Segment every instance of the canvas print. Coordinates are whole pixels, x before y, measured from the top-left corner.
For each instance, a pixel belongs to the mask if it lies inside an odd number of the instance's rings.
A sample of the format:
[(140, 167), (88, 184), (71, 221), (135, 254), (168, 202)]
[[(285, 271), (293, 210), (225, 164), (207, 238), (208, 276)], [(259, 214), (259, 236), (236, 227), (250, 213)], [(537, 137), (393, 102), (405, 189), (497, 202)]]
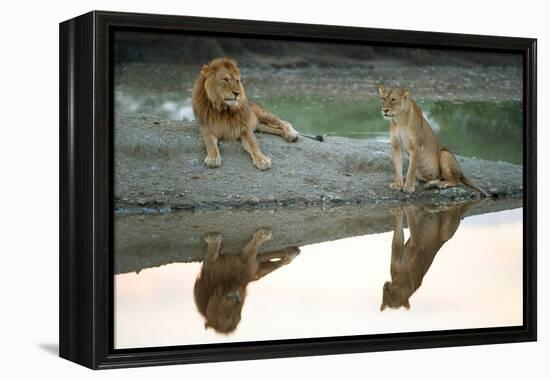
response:
[(453, 50), (188, 34), (116, 31), (113, 39), (114, 161), (114, 349), (126, 349), (415, 332), (507, 327), (523, 325), (523, 55), (484, 51)]

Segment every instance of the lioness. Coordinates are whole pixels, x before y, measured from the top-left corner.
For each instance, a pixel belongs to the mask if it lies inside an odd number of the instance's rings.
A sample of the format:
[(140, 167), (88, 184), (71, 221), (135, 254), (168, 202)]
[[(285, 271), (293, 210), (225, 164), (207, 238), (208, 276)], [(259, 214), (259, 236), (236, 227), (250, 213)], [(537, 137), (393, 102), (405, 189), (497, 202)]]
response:
[(253, 102), (247, 99), (241, 79), (240, 71), (235, 61), (225, 58), (218, 58), (204, 65), (194, 85), (192, 96), (192, 106), (195, 116), (199, 123), (207, 151), (207, 155), (203, 162), (209, 167), (217, 167), (221, 165), (221, 159), (217, 144), (219, 140), (233, 140), (240, 139), (243, 147), (251, 155), (254, 165), (261, 170), (268, 170), (271, 166), (271, 160), (261, 152), (254, 134), (254, 130), (281, 136), (292, 142), (297, 142), (299, 135), (290, 124), (269, 113)]
[(386, 307), (395, 308), (404, 307), (410, 309), (410, 303), (409, 299), (420, 286), (436, 255), (443, 245), (452, 238), (459, 226), (462, 218), (466, 212), (476, 202), (432, 210), (423, 207), (405, 206), (404, 211), (410, 233), (408, 241), (404, 244), (403, 223), (403, 209), (398, 207), (395, 211), (395, 227), (392, 242), (392, 250), (390, 271), (392, 280), (384, 283), (383, 290), (383, 298), (380, 310), (383, 311)]
[(206, 253), (200, 273), (194, 285), (194, 298), (198, 309), (205, 319), (205, 328), (212, 328), (221, 333), (227, 334), (234, 331), (241, 319), (241, 311), (247, 294), (246, 290), (249, 282), (258, 280), (282, 266), (290, 263), (300, 252), (299, 247), (289, 247), (281, 250), (264, 253), (258, 256), (258, 251), (264, 242), (271, 239), (271, 230), (263, 228), (256, 231), (251, 239), (244, 247), (240, 255), (226, 255), (220, 252), (222, 238), (219, 233), (209, 233), (204, 237), (207, 244)]
[[(379, 85), (378, 90), (382, 103), (381, 112), (384, 118), (389, 121), (392, 159), (394, 164), (395, 174), (394, 182), (390, 184), (390, 188), (398, 191), (402, 190), (412, 194), (415, 190), (415, 178), (425, 183), (425, 188), (444, 188), (456, 186), (461, 183), (480, 192), (484, 197), (488, 194), (466, 177), (456, 159), (451, 152), (441, 145), (419, 107), (411, 98), (411, 91), (406, 88), (389, 88)], [(409, 164), (404, 185), (402, 169), (403, 164), (403, 148), (409, 154)]]

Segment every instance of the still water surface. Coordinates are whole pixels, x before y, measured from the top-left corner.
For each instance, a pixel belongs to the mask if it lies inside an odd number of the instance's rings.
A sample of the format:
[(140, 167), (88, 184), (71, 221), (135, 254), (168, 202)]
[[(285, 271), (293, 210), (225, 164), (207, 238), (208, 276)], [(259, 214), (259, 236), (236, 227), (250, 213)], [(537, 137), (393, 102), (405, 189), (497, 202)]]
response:
[(277, 239), (277, 229), (260, 228), (245, 240), (249, 242), (237, 254), (224, 251), (224, 235), (210, 231), (198, 232), (205, 240), (203, 262), (170, 264), (115, 276), (115, 348), (126, 348), (198, 344), (418, 331), (513, 326), (522, 324), (522, 208), (463, 218), (465, 208), (449, 207), (437, 210), (410, 206), (394, 210), (394, 231), (323, 242), (299, 247), (290, 246), (276, 251), (258, 254), (260, 246), (270, 239)]

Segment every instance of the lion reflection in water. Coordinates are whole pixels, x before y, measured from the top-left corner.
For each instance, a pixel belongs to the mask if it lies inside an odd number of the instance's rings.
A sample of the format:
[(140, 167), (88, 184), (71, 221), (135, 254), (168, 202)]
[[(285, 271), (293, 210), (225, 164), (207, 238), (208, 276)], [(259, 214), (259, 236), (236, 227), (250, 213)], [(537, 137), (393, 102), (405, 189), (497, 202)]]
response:
[(205, 319), (205, 328), (212, 328), (220, 333), (228, 334), (235, 330), (241, 319), (241, 312), (246, 297), (248, 284), (252, 281), (256, 281), (284, 265), (290, 263), (300, 252), (299, 247), (291, 247), (258, 255), (259, 250), (263, 243), (271, 239), (271, 229), (263, 228), (256, 231), (251, 239), (244, 247), (240, 255), (225, 255), (220, 252), (222, 237), (220, 233), (208, 233), (205, 237), (207, 248), (201, 271), (195, 283), (194, 290), (195, 302), (199, 311)]
[[(395, 228), (392, 241), (392, 252), (390, 272), (392, 280), (385, 283), (383, 287), (383, 298), (380, 310), (383, 311), (386, 307), (395, 308), (404, 307), (410, 309), (409, 299), (420, 286), (425, 275), (429, 269), (437, 253), (446, 242), (451, 239), (459, 227), (461, 219), (473, 203), (434, 209), (409, 206), (395, 209)], [(410, 234), (408, 241), (404, 244), (403, 223), (403, 213), (405, 214)]]

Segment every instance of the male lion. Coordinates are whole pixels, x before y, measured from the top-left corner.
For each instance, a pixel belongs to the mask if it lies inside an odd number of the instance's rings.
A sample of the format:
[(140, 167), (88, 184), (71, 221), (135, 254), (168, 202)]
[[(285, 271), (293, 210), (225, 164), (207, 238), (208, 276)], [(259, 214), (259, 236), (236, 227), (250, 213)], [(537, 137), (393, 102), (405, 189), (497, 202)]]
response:
[(420, 286), (436, 255), (443, 245), (452, 238), (459, 226), (462, 218), (468, 209), (473, 206), (476, 202), (436, 209), (430, 209), (423, 207), (405, 206), (404, 210), (410, 234), (408, 241), (404, 243), (403, 222), (403, 209), (399, 206), (395, 211), (395, 227), (392, 242), (392, 250), (390, 271), (392, 281), (385, 282), (383, 289), (383, 300), (380, 308), (382, 312), (386, 307), (395, 308), (404, 307), (410, 309), (409, 299)]
[[(379, 84), (378, 90), (382, 103), (381, 111), (384, 118), (389, 121), (392, 155), (395, 172), (395, 180), (389, 187), (398, 191), (404, 190), (409, 193), (415, 192), (415, 177), (426, 184), (425, 188), (431, 188), (435, 187), (442, 188), (454, 187), (461, 183), (480, 192), (483, 196), (487, 196), (486, 192), (481, 189), (464, 175), (462, 170), (456, 159), (451, 152), (441, 145), (419, 107), (411, 98), (411, 91), (406, 88), (386, 88)], [(403, 164), (403, 148), (409, 154), (409, 164), (405, 184), (403, 184), (402, 168)]]
[(201, 271), (194, 285), (194, 292), (195, 302), (199, 311), (205, 319), (205, 328), (212, 327), (218, 332), (228, 334), (235, 330), (241, 319), (241, 311), (247, 294), (246, 290), (249, 282), (258, 280), (282, 266), (290, 263), (300, 252), (299, 247), (289, 247), (281, 250), (264, 253), (258, 256), (258, 251), (264, 242), (271, 239), (271, 230), (263, 228), (256, 231), (251, 239), (244, 247), (240, 255), (233, 255), (220, 253), (222, 236), (218, 233), (210, 233), (205, 236), (207, 248)]
[(292, 142), (297, 142), (299, 135), (288, 122), (284, 121), (262, 109), (259, 105), (247, 99), (241, 79), (240, 71), (235, 61), (225, 58), (218, 58), (204, 65), (199, 76), (194, 85), (192, 97), (192, 107), (200, 126), (207, 151), (207, 155), (204, 162), (208, 167), (217, 167), (221, 165), (221, 159), (217, 144), (219, 140), (233, 140), (240, 139), (243, 147), (251, 155), (254, 165), (261, 170), (268, 170), (271, 166), (271, 160), (261, 152), (254, 134), (254, 130), (281, 136)]

